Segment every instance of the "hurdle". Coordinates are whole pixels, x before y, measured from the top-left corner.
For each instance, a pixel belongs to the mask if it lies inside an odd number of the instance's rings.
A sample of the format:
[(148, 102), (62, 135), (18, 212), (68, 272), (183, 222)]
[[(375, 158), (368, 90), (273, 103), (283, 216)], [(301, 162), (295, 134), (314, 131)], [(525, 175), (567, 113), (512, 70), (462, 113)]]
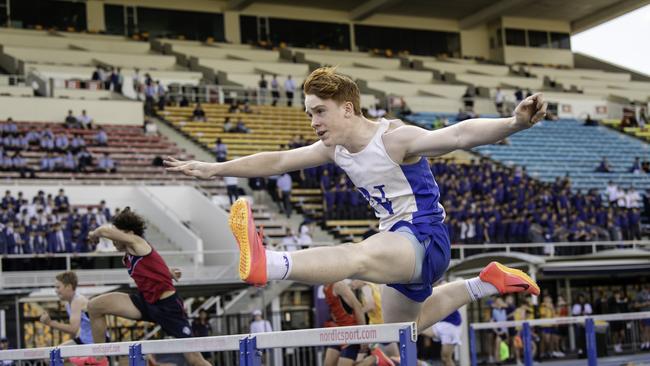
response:
[(414, 322), (375, 325), (323, 328), (234, 335), (193, 338), (138, 341), (66, 346), (62, 347), (48, 347), (0, 351), (0, 360), (10, 360), (15, 361), (41, 359), (49, 359), (52, 366), (63, 366), (63, 358), (68, 357), (107, 356), (128, 356), (130, 366), (146, 366), (145, 355), (150, 354), (158, 354), (202, 352), (238, 351), (239, 366), (261, 366), (262, 350), (287, 347), (323, 346), (349, 344), (389, 343), (398, 342), (402, 365), (413, 366), (417, 364), (416, 344), (417, 338), (417, 328)]
[(586, 340), (585, 344), (588, 366), (597, 366), (598, 364), (595, 321), (625, 321), (645, 319), (650, 318), (650, 312), (636, 312), (634, 313), (620, 313), (603, 315), (564, 317), (518, 321), (493, 322), (475, 323), (470, 324), (469, 335), (470, 361), (472, 366), (478, 366), (476, 338), (475, 332), (478, 330), (501, 328), (522, 327), (522, 340), (524, 345), (523, 352), (523, 361), (525, 366), (533, 366), (532, 339), (531, 326), (556, 325), (561, 325), (584, 324)]

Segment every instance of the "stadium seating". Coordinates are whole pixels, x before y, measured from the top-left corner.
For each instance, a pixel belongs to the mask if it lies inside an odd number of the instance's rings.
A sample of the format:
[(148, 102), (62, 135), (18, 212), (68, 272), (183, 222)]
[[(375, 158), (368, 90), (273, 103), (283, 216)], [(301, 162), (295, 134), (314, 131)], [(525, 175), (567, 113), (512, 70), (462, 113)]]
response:
[[(221, 138), (223, 142), (227, 144), (229, 157), (243, 156), (258, 152), (279, 150), (281, 145), (287, 145), (292, 138), (297, 135), (312, 136), (313, 132), (304, 112), (296, 108), (261, 106), (254, 107), (256, 113), (228, 113), (229, 105), (205, 104), (203, 108), (206, 114), (207, 122), (191, 122), (193, 107), (167, 107), (163, 113), (164, 117), (183, 132), (192, 137), (207, 148), (212, 148), (216, 139)], [(240, 118), (251, 131), (250, 133), (230, 133), (223, 130), (224, 121), (228, 116), (234, 124)]]
[[(586, 126), (575, 120), (561, 120), (556, 122), (545, 121), (530, 129), (509, 137), (510, 145), (493, 145), (478, 147), (476, 151), (506, 164), (525, 166), (529, 174), (546, 182), (554, 181), (556, 177), (567, 175), (571, 178), (573, 189), (604, 189), (609, 179), (624, 187), (633, 186), (637, 189), (650, 189), (650, 176), (643, 174), (633, 174), (628, 171), (637, 156), (646, 159), (650, 150), (650, 145), (602, 126)], [(594, 172), (603, 156), (607, 157), (614, 170), (612, 173), (598, 173)]]

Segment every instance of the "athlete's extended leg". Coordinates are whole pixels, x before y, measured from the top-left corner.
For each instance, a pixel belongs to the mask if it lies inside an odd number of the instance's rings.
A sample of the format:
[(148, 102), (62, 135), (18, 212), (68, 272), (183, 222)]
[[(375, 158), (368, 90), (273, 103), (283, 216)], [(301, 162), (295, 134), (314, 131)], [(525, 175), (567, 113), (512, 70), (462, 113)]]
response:
[(468, 280), (455, 281), (434, 287), (431, 295), (422, 303), (415, 302), (393, 288), (383, 285), (382, 294), (382, 307), (383, 315), (385, 323), (416, 321), (419, 330), (427, 329), (462, 306), (482, 297), (500, 293), (520, 292), (524, 291), (534, 294), (539, 294), (539, 289), (527, 275), (520, 271), (511, 269), (493, 262), (484, 269), (479, 277)]
[(94, 343), (104, 343), (106, 340), (106, 315), (114, 315), (134, 320), (138, 320), (142, 318), (140, 311), (134, 305), (128, 294), (115, 292), (97, 296), (90, 300), (87, 307), (91, 323), (93, 338)]
[(415, 269), (415, 253), (410, 241), (402, 235), (390, 232), (379, 233), (357, 244), (348, 244), (308, 249), (290, 252), (278, 252), (264, 249), (260, 236), (256, 231), (249, 203), (243, 198), (236, 201), (231, 208), (229, 223), (240, 249), (240, 263), (239, 270), (241, 279), (253, 285), (265, 285), (268, 280), (280, 280), (284, 279), (314, 284), (331, 283), (349, 278), (365, 280), (376, 283), (404, 283), (412, 280)]
[(309, 283), (330, 283), (349, 278), (358, 279), (375, 283), (407, 283), (413, 278), (415, 267), (415, 253), (409, 240), (402, 235), (391, 232), (381, 232), (359, 243), (351, 243), (326, 247), (313, 248), (296, 251), (290, 253), (293, 265), (287, 279)]

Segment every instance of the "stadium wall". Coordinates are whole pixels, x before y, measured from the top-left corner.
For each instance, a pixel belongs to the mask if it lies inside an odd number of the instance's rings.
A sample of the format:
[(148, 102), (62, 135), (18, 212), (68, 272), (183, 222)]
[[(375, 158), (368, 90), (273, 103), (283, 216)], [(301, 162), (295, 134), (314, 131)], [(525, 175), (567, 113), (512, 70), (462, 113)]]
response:
[(461, 52), (462, 56), (479, 57), (486, 59), (490, 59), (490, 49), (489, 47), (490, 43), (488, 30), (487, 26), (483, 25), (475, 28), (460, 31), (461, 47)]
[(0, 109), (2, 113), (0, 119), (11, 117), (16, 121), (49, 122), (63, 122), (68, 110), (72, 110), (75, 115), (80, 115), (82, 110), (86, 110), (88, 115), (98, 123), (110, 124), (141, 125), (144, 118), (142, 103), (133, 101), (99, 100), (84, 100), (28, 97), (0, 97)]
[[(191, 230), (197, 234), (203, 241), (203, 249), (208, 250), (220, 250), (236, 248), (236, 243), (227, 224), (228, 216), (226, 212), (213, 203), (193, 187), (157, 186), (147, 186), (142, 188), (164, 205), (165, 209), (171, 212), (183, 222), (189, 222)], [(231, 257), (218, 254), (205, 255), (205, 264), (230, 264)]]

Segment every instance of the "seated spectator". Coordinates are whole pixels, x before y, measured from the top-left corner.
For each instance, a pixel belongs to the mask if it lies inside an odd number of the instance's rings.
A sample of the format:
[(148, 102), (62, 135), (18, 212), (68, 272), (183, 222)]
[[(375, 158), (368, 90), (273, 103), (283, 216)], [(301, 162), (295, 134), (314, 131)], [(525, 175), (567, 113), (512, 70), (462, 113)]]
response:
[(225, 162), (227, 159), (228, 150), (226, 144), (222, 142), (221, 138), (217, 138), (213, 152), (214, 151), (215, 152), (216, 162)]
[(249, 102), (247, 101), (246, 100), (242, 109), (242, 112), (245, 113), (254, 113), (253, 109), (250, 106)]
[(586, 119), (585, 120), (584, 125), (587, 126), (596, 126), (598, 125), (598, 121), (591, 118), (592, 117), (588, 114)]
[(642, 172), (642, 168), (641, 164), (640, 157), (635, 157), (635, 159), (632, 166), (630, 167), (629, 172), (636, 174), (640, 174)]
[(31, 126), (29, 130), (25, 135), (26, 138), (29, 146), (37, 145), (41, 142), (40, 141), (41, 134), (37, 131), (35, 126)]
[(1, 163), (2, 163), (2, 167), (1, 165), (3, 171), (9, 171), (13, 170), (13, 161), (12, 157), (9, 153), (5, 153), (3, 152)]
[(197, 103), (194, 110), (193, 111), (192, 116), (192, 120), (195, 121), (207, 121), (205, 112), (202, 108), (200, 101), (199, 103)]
[(233, 132), (242, 133), (248, 133), (251, 131), (245, 125), (242, 119), (240, 118), (239, 118), (236, 126), (235, 127)]
[(19, 132), (16, 124), (10, 116), (8, 119), (7, 117), (6, 123), (4, 127), (4, 132), (7, 133), (15, 133)]
[(65, 118), (64, 123), (64, 127), (67, 128), (80, 128), (80, 124), (77, 118), (73, 115), (73, 111), (69, 109), (68, 114)]
[(144, 132), (146, 136), (157, 136), (159, 135), (158, 128), (156, 123), (150, 120), (145, 120), (144, 127)]
[(599, 165), (596, 169), (595, 171), (597, 172), (608, 173), (612, 172), (612, 169), (606, 157), (603, 157)]
[(52, 153), (48, 152), (46, 155), (41, 158), (40, 165), (40, 171), (47, 172), (52, 172), (56, 170), (56, 160)]
[(228, 132), (226, 133), (235, 132), (235, 127), (232, 123), (230, 119), (230, 117), (225, 117), (223, 128), (223, 132)]
[(41, 138), (40, 143), (41, 150), (43, 150), (47, 152), (54, 151), (55, 149), (55, 144), (54, 139), (47, 135), (43, 135)]
[(17, 151), (14, 155), (12, 159), (13, 170), (18, 171), (21, 178), (26, 178), (28, 174), (30, 178), (34, 178), (34, 172), (32, 168), (28, 166), (26, 159), (22, 156), (20, 151)]
[[(26, 141), (21, 133), (13, 133), (9, 138), (9, 145), (11, 150), (16, 151), (25, 150), (27, 149), (27, 145)], [(5, 146), (7, 145), (6, 143)]]
[(78, 117), (78, 120), (80, 124), (80, 127), (86, 129), (92, 129), (93, 127), (93, 119), (89, 116), (87, 114), (86, 110), (82, 110), (82, 114)]
[(239, 103), (238, 101), (234, 100), (233, 100), (230, 105), (228, 111), (228, 113), (238, 113), (240, 112)]
[(86, 146), (85, 140), (82, 136), (81, 134), (75, 134), (73, 138), (70, 143), (70, 150), (75, 154), (81, 150), (82, 148)]
[(92, 155), (88, 152), (85, 146), (83, 146), (77, 154), (76, 156), (78, 164), (79, 171), (84, 172), (86, 172), (92, 169), (88, 169), (93, 167), (93, 159)]
[(189, 107), (189, 101), (188, 99), (184, 94), (179, 102), (179, 107)]
[(99, 125), (98, 131), (95, 135), (95, 141), (98, 146), (107, 146), (108, 144), (108, 135), (101, 125), (100, 127)]
[(74, 172), (78, 171), (78, 167), (77, 162), (72, 152), (68, 151), (67, 153), (61, 155), (61, 168), (63, 171), (70, 172)]
[(59, 152), (67, 152), (70, 146), (69, 141), (67, 134), (63, 133), (60, 133), (55, 139), (55, 150)]
[(111, 173), (115, 173), (116, 172), (116, 168), (114, 160), (110, 157), (109, 153), (105, 153), (102, 157), (98, 159), (97, 168), (96, 170), (99, 172)]
[(650, 173), (650, 161), (644, 159), (641, 165), (643, 173)]

